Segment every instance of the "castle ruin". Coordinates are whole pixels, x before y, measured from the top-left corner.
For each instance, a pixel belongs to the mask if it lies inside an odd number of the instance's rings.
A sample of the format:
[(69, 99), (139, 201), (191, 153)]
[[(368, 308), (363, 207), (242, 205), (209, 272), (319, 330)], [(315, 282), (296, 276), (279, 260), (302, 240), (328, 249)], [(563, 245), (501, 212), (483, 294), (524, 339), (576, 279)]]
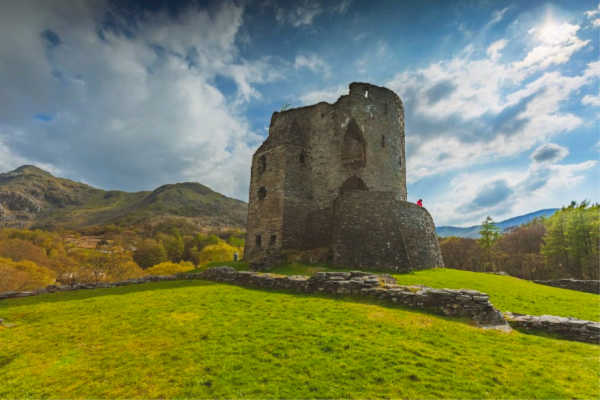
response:
[(297, 259), (310, 262), (321, 262), (353, 268), (404, 271), (444, 266), (432, 218), (425, 209), (407, 201), (404, 122), (403, 106), (399, 97), (389, 89), (364, 83), (351, 83), (349, 93), (341, 97), (333, 104), (322, 102), (314, 105), (273, 113), (268, 137), (254, 154), (252, 163), (245, 259), (255, 268), (264, 269), (282, 261)]

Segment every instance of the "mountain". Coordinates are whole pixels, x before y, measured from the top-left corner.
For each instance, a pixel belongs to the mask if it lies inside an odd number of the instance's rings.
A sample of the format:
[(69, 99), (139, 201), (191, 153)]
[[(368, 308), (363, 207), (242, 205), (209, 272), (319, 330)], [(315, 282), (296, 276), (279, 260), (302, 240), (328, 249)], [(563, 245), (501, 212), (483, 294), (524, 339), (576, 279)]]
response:
[[(545, 209), (519, 216), (507, 219), (496, 223), (496, 224), (502, 231), (527, 223), (536, 218), (543, 217), (548, 217), (554, 214), (559, 208), (553, 208), (551, 209)], [(436, 227), (436, 232), (438, 236), (442, 237), (455, 236), (469, 238), (480, 238), (479, 232), (481, 228), (481, 225), (474, 225), (476, 226), (464, 227), (442, 226)]]
[(183, 224), (191, 224), (200, 229), (245, 229), (247, 210), (247, 203), (224, 196), (201, 184), (189, 182), (164, 185), (153, 191), (130, 192), (101, 190), (82, 183), (54, 176), (48, 172), (31, 165), (25, 165), (7, 173), (0, 173), (0, 226), (11, 227), (39, 227), (47, 229), (75, 229), (97, 225), (113, 224), (120, 225), (131, 225), (160, 223), (169, 220)]

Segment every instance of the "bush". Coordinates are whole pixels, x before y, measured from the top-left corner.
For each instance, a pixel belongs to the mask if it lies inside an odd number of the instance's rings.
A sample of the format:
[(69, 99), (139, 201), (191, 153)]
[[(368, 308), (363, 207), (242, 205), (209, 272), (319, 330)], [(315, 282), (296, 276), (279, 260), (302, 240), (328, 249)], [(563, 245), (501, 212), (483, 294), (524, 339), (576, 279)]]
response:
[(151, 239), (146, 239), (141, 243), (135, 251), (133, 255), (134, 260), (141, 268), (145, 269), (157, 264), (167, 261), (167, 254), (165, 249), (161, 242), (156, 241)]
[(190, 262), (183, 262), (178, 263), (168, 262), (164, 262), (153, 266), (145, 270), (146, 275), (174, 275), (174, 274), (187, 272), (192, 270), (196, 267)]
[(9, 291), (15, 291), (34, 290), (55, 283), (55, 273), (51, 270), (45, 267), (39, 266), (33, 262), (29, 261), (14, 261), (10, 259), (0, 258), (0, 292)]
[(241, 249), (233, 246), (221, 240), (219, 240), (217, 244), (213, 244), (205, 246), (201, 251), (195, 254), (195, 258), (196, 264), (200, 266), (208, 263), (215, 262), (232, 261), (234, 258), (234, 254), (237, 253), (239, 258), (241, 255)]

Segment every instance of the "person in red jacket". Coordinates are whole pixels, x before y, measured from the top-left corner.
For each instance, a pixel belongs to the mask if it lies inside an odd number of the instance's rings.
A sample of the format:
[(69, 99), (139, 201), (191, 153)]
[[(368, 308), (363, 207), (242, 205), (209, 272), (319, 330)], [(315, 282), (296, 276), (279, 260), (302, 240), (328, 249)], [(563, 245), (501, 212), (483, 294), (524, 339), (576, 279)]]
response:
[(423, 204), (422, 199), (418, 199), (417, 203), (416, 203), (419, 207), (423, 207)]

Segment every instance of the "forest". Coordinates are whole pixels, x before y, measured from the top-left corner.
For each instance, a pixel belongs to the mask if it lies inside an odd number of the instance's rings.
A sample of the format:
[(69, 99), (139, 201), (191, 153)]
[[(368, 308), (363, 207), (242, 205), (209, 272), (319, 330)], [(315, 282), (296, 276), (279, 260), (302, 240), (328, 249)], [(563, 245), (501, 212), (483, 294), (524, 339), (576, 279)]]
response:
[[(244, 232), (233, 230), (213, 234), (193, 232), (183, 226), (183, 233), (174, 223), (156, 226), (128, 228), (114, 225), (98, 226), (82, 231), (52, 231), (5, 228), (0, 231), (0, 291), (31, 290), (53, 284), (66, 284), (114, 281), (140, 277), (146, 275), (164, 275), (190, 271), (217, 262), (230, 261), (243, 256)], [(489, 217), (483, 222), (480, 239), (454, 237), (440, 238), (445, 267), (479, 272), (502, 273), (529, 280), (566, 278), (583, 279), (599, 279), (600, 204), (580, 203), (573, 202), (548, 218), (537, 219), (502, 234)]]
[(143, 228), (128, 229), (111, 225), (80, 231), (52, 231), (5, 228), (0, 231), (0, 292), (18, 290), (31, 290), (53, 284), (72, 284), (77, 283), (117, 281), (149, 275), (164, 275), (186, 272), (213, 262), (229, 261), (242, 256), (245, 236), (239, 231), (222, 232), (218, 234), (194, 233), (182, 234), (175, 226), (165, 226), (151, 229)]
[(538, 280), (566, 278), (581, 279), (599, 279), (600, 264), (598, 250), (600, 242), (600, 205), (584, 201), (580, 203), (573, 202), (568, 206), (562, 208), (550, 217), (537, 219), (503, 233), (497, 228), (490, 217), (483, 221), (480, 239), (453, 237), (440, 238), (440, 244), (446, 267), (481, 272), (505, 273), (509, 275), (532, 280)]

